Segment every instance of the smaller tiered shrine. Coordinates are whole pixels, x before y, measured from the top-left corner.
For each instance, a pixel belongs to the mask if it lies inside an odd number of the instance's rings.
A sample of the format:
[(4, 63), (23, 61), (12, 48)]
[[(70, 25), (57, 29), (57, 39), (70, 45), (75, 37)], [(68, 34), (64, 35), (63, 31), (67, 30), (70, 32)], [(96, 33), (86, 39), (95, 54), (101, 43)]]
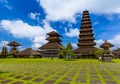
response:
[(109, 49), (114, 46), (114, 45), (110, 43), (106, 40), (105, 41), (100, 47), (103, 48), (104, 52), (105, 53), (109, 53), (111, 51)]
[(57, 33), (54, 31), (47, 33), (48, 37), (49, 36), (46, 40), (49, 42), (39, 48), (39, 50), (40, 48), (42, 52), (43, 51), (44, 53), (43, 57), (58, 57), (59, 55), (58, 56), (58, 51), (62, 49), (63, 47), (61, 43), (59, 43), (63, 41), (59, 38), (62, 37)]

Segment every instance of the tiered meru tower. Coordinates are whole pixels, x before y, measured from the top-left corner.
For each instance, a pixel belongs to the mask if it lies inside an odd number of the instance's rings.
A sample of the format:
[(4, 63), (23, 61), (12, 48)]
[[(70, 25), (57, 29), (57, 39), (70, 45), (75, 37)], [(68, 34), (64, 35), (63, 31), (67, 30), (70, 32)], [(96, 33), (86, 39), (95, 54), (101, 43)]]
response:
[(57, 33), (54, 31), (47, 33), (48, 37), (49, 36), (46, 40), (48, 40), (48, 43), (47, 43), (38, 49), (42, 49), (40, 50), (44, 52), (44, 55), (42, 56), (47, 57), (58, 57), (58, 51), (62, 49), (63, 47), (61, 43), (59, 42), (63, 41), (59, 38), (62, 37)]
[(94, 42), (94, 36), (92, 27), (89, 15), (89, 13), (86, 9), (85, 11), (83, 11), (81, 23), (80, 32), (78, 41), (79, 41), (78, 45), (79, 49), (78, 47), (75, 51), (75, 53), (81, 54), (83, 58), (87, 58), (94, 57), (93, 55), (95, 48), (93, 47), (97, 44)]

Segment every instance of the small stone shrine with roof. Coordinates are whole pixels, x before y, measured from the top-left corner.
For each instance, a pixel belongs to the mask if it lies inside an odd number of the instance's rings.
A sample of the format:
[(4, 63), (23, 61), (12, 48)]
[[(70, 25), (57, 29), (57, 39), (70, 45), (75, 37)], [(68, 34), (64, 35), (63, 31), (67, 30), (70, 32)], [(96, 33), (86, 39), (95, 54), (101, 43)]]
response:
[(114, 46), (112, 45), (114, 44), (112, 44), (108, 42), (107, 41), (106, 39), (105, 42), (99, 47), (103, 48), (104, 52), (103, 56), (102, 57), (103, 61), (108, 61), (106, 62), (111, 61), (111, 58), (110, 57), (112, 56), (109, 49)]
[(94, 58), (94, 55), (93, 55), (95, 48), (94, 47), (96, 44), (94, 41), (95, 38), (94, 37), (93, 31), (90, 19), (89, 13), (86, 9), (85, 11), (83, 11), (81, 23), (80, 32), (78, 42), (79, 40), (78, 47), (80, 47), (76, 49), (73, 51), (77, 54), (81, 54), (82, 56), (82, 58)]
[(61, 43), (59, 43), (63, 41), (59, 38), (62, 37), (57, 33), (54, 31), (47, 33), (48, 37), (49, 36), (46, 40), (49, 42), (39, 48), (40, 49), (42, 49), (40, 50), (44, 52), (43, 58), (44, 57), (59, 57), (58, 52), (59, 50), (63, 49), (63, 47)]
[(112, 45), (114, 44), (109, 43), (106, 39), (105, 42), (99, 47), (103, 48), (104, 52), (105, 53), (109, 53), (111, 51), (109, 49), (114, 46)]

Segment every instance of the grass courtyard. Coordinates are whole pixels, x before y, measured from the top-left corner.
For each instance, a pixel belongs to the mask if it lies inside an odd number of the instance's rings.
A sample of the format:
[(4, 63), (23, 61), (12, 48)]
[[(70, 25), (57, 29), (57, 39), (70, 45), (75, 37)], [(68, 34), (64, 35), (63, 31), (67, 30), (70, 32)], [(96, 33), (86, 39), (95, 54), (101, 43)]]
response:
[(14, 59), (0, 59), (0, 84), (120, 84), (120, 59), (114, 59), (113, 62), (100, 62), (99, 60), (91, 59), (77, 59), (73, 61), (66, 61), (62, 59), (52, 59), (54, 60), (48, 59), (21, 59), (18, 58)]

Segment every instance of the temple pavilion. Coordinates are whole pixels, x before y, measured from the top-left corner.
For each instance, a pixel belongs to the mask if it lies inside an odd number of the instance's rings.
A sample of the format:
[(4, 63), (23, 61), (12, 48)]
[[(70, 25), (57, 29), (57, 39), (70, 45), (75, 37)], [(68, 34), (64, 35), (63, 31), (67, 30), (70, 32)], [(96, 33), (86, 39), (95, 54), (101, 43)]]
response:
[(7, 44), (7, 45), (11, 47), (11, 50), (18, 50), (15, 48), (22, 45), (18, 43), (19, 42), (13, 41)]
[(95, 48), (93, 47), (97, 44), (94, 42), (95, 37), (94, 39), (94, 35), (91, 23), (89, 13), (86, 9), (85, 11), (83, 11), (81, 23), (80, 32), (78, 42), (79, 40), (78, 44), (78, 48), (73, 51), (77, 54), (81, 54), (82, 56), (82, 58), (94, 58), (94, 54), (93, 56)]
[(110, 43), (106, 40), (105, 41), (102, 45), (100, 45), (101, 49), (102, 47), (104, 51), (104, 53), (109, 53), (111, 51), (109, 49), (114, 46), (114, 45)]
[(42, 49), (40, 50), (44, 52), (43, 57), (58, 57), (59, 56), (58, 53), (59, 50), (63, 49), (63, 47), (61, 43), (59, 43), (63, 41), (59, 38), (62, 37), (57, 33), (54, 31), (47, 33), (48, 37), (49, 36), (46, 40), (49, 42), (39, 48), (40, 49)]
[(20, 52), (15, 54), (16, 57), (25, 58), (33, 57), (34, 58), (41, 58), (42, 56), (40, 55), (42, 54), (36, 51), (31, 48), (28, 48), (24, 49), (24, 50)]
[(15, 48), (22, 45), (15, 41), (11, 41), (13, 42), (9, 42), (7, 45), (11, 47), (10, 54), (14, 55), (14, 54), (18, 52), (17, 48)]

